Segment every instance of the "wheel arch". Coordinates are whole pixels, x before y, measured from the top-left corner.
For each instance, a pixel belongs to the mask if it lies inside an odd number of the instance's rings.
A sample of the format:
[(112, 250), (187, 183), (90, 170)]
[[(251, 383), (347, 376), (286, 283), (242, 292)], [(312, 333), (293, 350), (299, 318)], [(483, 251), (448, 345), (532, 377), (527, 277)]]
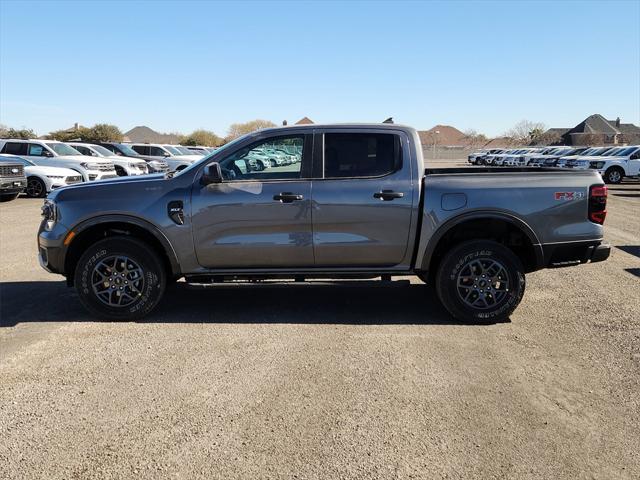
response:
[(153, 224), (143, 219), (122, 215), (104, 215), (86, 220), (78, 224), (71, 229), (75, 234), (65, 251), (64, 262), (64, 271), (68, 283), (73, 282), (74, 272), (79, 259), (88, 246), (103, 238), (121, 235), (140, 239), (153, 248), (163, 261), (168, 275), (175, 277), (179, 276), (181, 272), (176, 253), (171, 243), (163, 233)]
[(426, 273), (431, 277), (437, 269), (443, 253), (462, 241), (474, 239), (483, 240), (494, 240), (504, 244), (508, 247), (522, 260), (527, 272), (535, 271), (543, 267), (544, 261), (543, 251), (539, 239), (531, 227), (525, 222), (516, 216), (503, 212), (472, 212), (457, 216), (447, 221), (437, 229), (428, 242), (420, 267), (421, 271)]

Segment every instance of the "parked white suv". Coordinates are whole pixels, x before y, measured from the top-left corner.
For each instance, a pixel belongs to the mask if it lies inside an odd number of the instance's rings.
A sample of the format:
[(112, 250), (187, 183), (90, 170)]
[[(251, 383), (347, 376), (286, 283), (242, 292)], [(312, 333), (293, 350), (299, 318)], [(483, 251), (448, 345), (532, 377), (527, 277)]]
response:
[(28, 197), (41, 198), (45, 196), (54, 189), (82, 182), (82, 176), (77, 172), (68, 168), (58, 167), (39, 166), (35, 164), (30, 160), (13, 155), (5, 154), (0, 154), (0, 162), (18, 162), (24, 164), (24, 173), (27, 180), (27, 185), (25, 192)]
[(170, 170), (174, 171), (184, 169), (196, 161), (202, 159), (203, 156), (195, 154), (185, 154), (171, 145), (150, 144), (140, 143), (130, 143), (131, 148), (139, 154), (157, 159), (162, 160), (168, 164)]
[(30, 160), (35, 164), (41, 166), (64, 167), (78, 172), (82, 177), (83, 181), (99, 180), (117, 177), (113, 162), (105, 160), (96, 161), (88, 158), (70, 146), (58, 141), (31, 139), (27, 140), (17, 139), (0, 139), (0, 153), (12, 154)]
[(99, 158), (114, 162), (115, 169), (118, 176), (132, 176), (141, 175), (149, 173), (147, 162), (138, 158), (118, 156), (106, 148), (99, 145), (77, 142), (66, 142), (71, 146), (85, 156), (90, 156)]
[(606, 154), (597, 159), (589, 160), (589, 168), (596, 169), (600, 172), (605, 183), (616, 184), (620, 183), (624, 177), (640, 177), (640, 146), (629, 146), (625, 147), (614, 148), (606, 152)]

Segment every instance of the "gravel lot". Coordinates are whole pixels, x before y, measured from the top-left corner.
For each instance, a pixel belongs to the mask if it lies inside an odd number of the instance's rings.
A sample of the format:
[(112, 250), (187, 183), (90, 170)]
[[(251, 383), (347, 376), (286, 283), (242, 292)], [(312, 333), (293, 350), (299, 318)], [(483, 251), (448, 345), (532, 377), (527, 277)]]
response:
[(453, 323), (437, 302), (432, 291), (417, 279), (391, 286), (264, 285), (194, 289), (180, 283), (154, 315), (140, 323), (108, 323), (90, 319), (61, 278), (48, 274), (37, 265), (35, 240), (41, 200), (20, 199), (0, 206), (0, 479), (63, 478), (555, 478), (640, 479), (640, 181), (611, 188), (605, 237), (616, 246), (608, 262), (530, 274), (524, 301), (508, 324), (466, 325)]

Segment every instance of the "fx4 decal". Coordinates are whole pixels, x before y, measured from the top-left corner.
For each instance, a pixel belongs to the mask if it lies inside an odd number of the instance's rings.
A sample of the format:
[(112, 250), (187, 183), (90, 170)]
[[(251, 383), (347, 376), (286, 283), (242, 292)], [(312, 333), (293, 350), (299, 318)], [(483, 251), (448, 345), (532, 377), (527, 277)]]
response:
[(555, 192), (555, 200), (562, 201), (579, 200), (584, 198), (586, 193), (582, 192)]

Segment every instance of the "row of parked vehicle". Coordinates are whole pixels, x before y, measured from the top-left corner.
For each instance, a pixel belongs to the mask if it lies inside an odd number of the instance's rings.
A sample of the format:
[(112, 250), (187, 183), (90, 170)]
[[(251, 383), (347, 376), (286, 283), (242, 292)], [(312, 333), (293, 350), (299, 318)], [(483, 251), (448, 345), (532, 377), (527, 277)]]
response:
[[(30, 139), (0, 139), (0, 200), (9, 200), (15, 198), (23, 191), (30, 197), (44, 197), (53, 189), (81, 182), (86, 182), (126, 176), (132, 176), (181, 170), (215, 151), (215, 147), (140, 143), (102, 142), (97, 143), (77, 142), (61, 142), (52, 140)], [(245, 159), (245, 168), (250, 171), (260, 171), (299, 163), (301, 158), (301, 145), (292, 144), (285, 146), (266, 145), (261, 149), (250, 150)]]
[(524, 166), (535, 167), (550, 167), (572, 169), (591, 169), (599, 171), (605, 182), (614, 184), (619, 183), (626, 177), (640, 177), (640, 146), (636, 146), (574, 147), (567, 146), (545, 147), (527, 147), (511, 149), (497, 149), (479, 150), (468, 156), (468, 162), (475, 165), (518, 167)]
[(215, 148), (203, 146), (193, 146), (105, 142), (97, 143), (75, 142), (64, 142), (36, 139), (0, 139), (0, 200), (4, 201), (13, 199), (23, 191), (30, 197), (44, 197), (53, 189), (81, 182), (87, 182), (125, 176), (145, 175), (151, 173), (165, 173), (172, 170), (179, 170), (213, 152)]

